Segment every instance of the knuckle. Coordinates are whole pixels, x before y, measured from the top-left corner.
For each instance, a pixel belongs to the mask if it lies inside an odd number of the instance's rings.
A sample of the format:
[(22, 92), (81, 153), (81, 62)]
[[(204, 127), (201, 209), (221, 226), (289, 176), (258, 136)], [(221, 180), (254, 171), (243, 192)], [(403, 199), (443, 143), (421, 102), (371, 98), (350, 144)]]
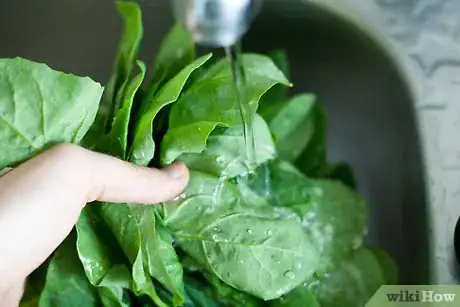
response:
[(50, 150), (50, 154), (56, 157), (62, 158), (66, 158), (75, 156), (80, 153), (80, 149), (77, 145), (64, 143), (55, 146)]
[(48, 153), (50, 158), (54, 161), (56, 166), (62, 167), (67, 169), (80, 168), (85, 165), (85, 161), (87, 160), (87, 155), (84, 149), (74, 144), (60, 144), (53, 147)]

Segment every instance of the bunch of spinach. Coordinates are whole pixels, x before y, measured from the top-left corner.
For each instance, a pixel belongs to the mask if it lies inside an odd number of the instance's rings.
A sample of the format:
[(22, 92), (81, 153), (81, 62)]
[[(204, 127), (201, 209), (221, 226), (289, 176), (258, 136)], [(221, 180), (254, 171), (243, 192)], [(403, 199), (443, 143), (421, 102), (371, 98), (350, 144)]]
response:
[(253, 119), (255, 163), (248, 164), (238, 103), (233, 89), (231, 69), (226, 59), (213, 61), (210, 54), (196, 58), (194, 45), (186, 30), (176, 25), (164, 39), (153, 67), (151, 80), (146, 80), (146, 64), (136, 58), (143, 34), (141, 9), (136, 3), (118, 2), (117, 7), (125, 25), (112, 78), (105, 88), (90, 79), (55, 71), (45, 65), (18, 58), (0, 60), (0, 168), (12, 167), (56, 143), (78, 143), (90, 149), (115, 156), (139, 165), (160, 166), (179, 160), (185, 161), (191, 171), (190, 185), (179, 199), (162, 205), (107, 204), (89, 205), (82, 212), (75, 229), (48, 260), (29, 277), (21, 306), (243, 306), (362, 306), (381, 284), (396, 283), (396, 269), (391, 259), (384, 251), (366, 248), (362, 245), (367, 219), (367, 206), (354, 189), (355, 182), (347, 165), (328, 163), (326, 156), (324, 111), (315, 103), (315, 95), (303, 94), (288, 99), (288, 65), (285, 53), (277, 52), (269, 55), (243, 54), (240, 58), (246, 81), (239, 89)]

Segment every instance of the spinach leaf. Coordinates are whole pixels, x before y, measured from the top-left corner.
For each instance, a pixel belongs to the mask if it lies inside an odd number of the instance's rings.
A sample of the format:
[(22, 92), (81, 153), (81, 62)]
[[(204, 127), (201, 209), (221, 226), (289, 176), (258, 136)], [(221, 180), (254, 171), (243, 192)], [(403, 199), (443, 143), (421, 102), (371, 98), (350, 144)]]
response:
[(250, 203), (246, 203), (244, 198), (239, 188), (235, 185), (227, 181), (221, 181), (217, 178), (208, 174), (192, 170), (191, 174), (188, 189), (183, 193), (181, 201), (169, 203), (164, 206), (165, 224), (174, 231), (176, 236), (179, 234), (198, 235), (201, 230), (217, 219), (236, 213), (242, 212), (263, 217), (274, 217), (275, 215), (271, 207), (265, 205), (265, 202), (260, 202), (256, 195)]
[[(315, 96), (310, 94), (301, 94), (284, 103), (275, 115), (269, 119), (269, 126), (275, 140), (279, 158), (285, 159), (289, 161), (293, 161), (305, 150), (314, 134), (315, 130), (312, 120), (312, 116), (315, 100)], [(270, 117), (266, 113), (265, 118)]]
[(270, 306), (277, 307), (285, 306), (290, 307), (304, 306), (313, 307), (364, 307), (367, 302), (380, 287), (384, 282), (384, 277), (383, 272), (375, 255), (369, 250), (365, 248), (359, 248), (352, 253), (349, 258), (342, 262), (335, 272), (326, 275), (318, 280), (312, 281), (307, 281), (286, 295), (277, 300), (270, 302)]
[(19, 58), (0, 59), (0, 147), (2, 151), (0, 158), (0, 169), (16, 164), (37, 154), (44, 149), (56, 143), (72, 142), (77, 144), (86, 133), (95, 118), (103, 88), (97, 83), (88, 78), (84, 78), (56, 71), (43, 64), (33, 62)]
[(206, 62), (212, 55), (208, 55), (200, 58), (186, 67), (163, 87), (155, 96), (153, 100), (144, 105), (141, 111), (142, 116), (139, 119), (134, 129), (134, 139), (129, 156), (129, 160), (139, 165), (147, 165), (154, 156), (155, 146), (152, 135), (152, 123), (155, 117), (161, 109), (167, 105), (175, 102), (178, 98), (187, 80), (194, 70), (195, 70)]
[[(275, 85), (263, 96), (261, 100), (259, 112), (263, 114), (266, 107), (271, 107), (276, 106), (282, 103), (288, 99), (288, 90), (285, 86)], [(289, 79), (290, 77), (289, 61), (288, 60), (287, 53), (283, 50), (278, 50), (271, 52), (267, 55), (284, 75)]]
[(111, 130), (108, 134), (103, 136), (97, 145), (97, 149), (102, 152), (109, 152), (114, 156), (116, 156), (122, 159), (126, 159), (126, 155), (128, 143), (128, 130), (132, 108), (135, 96), (145, 76), (146, 70), (145, 64), (139, 60), (137, 63), (140, 69), (140, 73), (129, 83), (127, 84), (125, 93), (122, 97), (122, 105), (120, 109), (116, 110)]
[(385, 281), (381, 268), (377, 259), (372, 252), (364, 248), (360, 248), (355, 251), (350, 258), (343, 262), (338, 270), (309, 285), (308, 289), (316, 296), (318, 301), (322, 307), (363, 307), (367, 302), (375, 293)]
[(276, 300), (269, 302), (269, 306), (274, 307), (300, 307), (298, 306), (307, 307), (322, 307), (317, 300), (315, 296), (308, 288), (308, 283), (304, 283), (290, 292), (286, 295)]
[(109, 131), (112, 124), (112, 119), (115, 113), (123, 104), (123, 100), (125, 96), (125, 88), (130, 81), (133, 67), (136, 60), (137, 54), (143, 34), (142, 19), (142, 15), (140, 7), (136, 2), (122, 1), (116, 1), (116, 6), (124, 24), (124, 28), (118, 49), (115, 63), (114, 72), (106, 87), (100, 107), (94, 124), (88, 133), (85, 137), (84, 144), (88, 147), (93, 147), (102, 135)]
[(183, 271), (177, 255), (172, 245), (172, 238), (170, 230), (161, 225), (156, 219), (154, 206), (135, 206), (133, 210), (138, 220), (139, 227), (139, 231), (141, 235), (142, 247), (149, 274), (161, 283), (161, 284), (173, 294), (173, 301), (175, 306), (179, 306), (183, 304), (184, 300), (184, 294)]
[(124, 292), (125, 290), (121, 288), (107, 288), (99, 287), (101, 288), (97, 288), (97, 289), (102, 306), (107, 307), (131, 307), (132, 305), (131, 299), (128, 294)]
[(185, 284), (186, 293), (187, 293), (188, 300), (185, 305), (191, 307), (219, 307), (219, 305), (215, 302), (203, 291), (203, 285), (196, 285), (193, 283), (189, 282)]
[(33, 307), (38, 306), (41, 294), (45, 285), (48, 265), (48, 260), (41, 265), (33, 272), (27, 277), (24, 293), (21, 299), (19, 306), (22, 307)]
[(302, 128), (308, 131), (314, 130), (309, 138), (308, 144), (304, 151), (298, 157), (295, 162), (299, 169), (307, 175), (313, 177), (323, 177), (324, 169), (328, 166), (327, 162), (326, 131), (327, 126), (326, 117), (324, 110), (315, 104), (309, 116), (308, 121)]
[(332, 163), (328, 165), (328, 166), (325, 170), (324, 177), (340, 181), (351, 188), (355, 190), (356, 190), (357, 184), (353, 172), (349, 164), (343, 163)]
[(185, 194), (186, 199), (174, 209), (165, 212), (165, 224), (173, 229), (181, 247), (202, 267), (215, 274), (226, 283), (242, 291), (264, 299), (272, 299), (280, 296), (290, 291), (312, 274), (317, 267), (319, 259), (316, 251), (301, 226), (299, 219), (277, 219), (273, 207), (267, 206), (246, 204), (238, 187), (228, 182), (224, 182), (219, 200), (215, 201), (215, 188), (219, 185), (218, 178), (196, 172), (192, 172), (190, 185)]
[(138, 253), (135, 261), (133, 265), (133, 285), (132, 287), (135, 294), (139, 296), (143, 295), (147, 295), (158, 307), (169, 307), (162, 300), (158, 295), (152, 282), (151, 278), (148, 273), (148, 269), (147, 262), (143, 248), (141, 247)]
[(288, 56), (285, 50), (276, 50), (269, 53), (268, 54), (269, 58), (270, 57), (274, 63), (286, 77), (290, 78), (290, 70)]
[(285, 161), (276, 161), (269, 165), (269, 177), (267, 181), (265, 175), (254, 178), (250, 185), (262, 195), (265, 194), (265, 186), (268, 181), (270, 193), (267, 197), (273, 205), (287, 207), (300, 217), (306, 233), (311, 237), (312, 241), (320, 252), (321, 262), (316, 274), (322, 275), (332, 270), (353, 250), (361, 246), (366, 229), (367, 213), (367, 206), (361, 198), (347, 186), (337, 181), (322, 179), (311, 179), (305, 176), (289, 163)]
[(72, 232), (57, 249), (50, 262), (46, 278), (46, 283), (40, 299), (39, 305), (44, 307), (53, 306), (65, 306), (74, 307), (86, 306), (90, 307), (99, 305), (98, 295), (95, 288), (88, 281), (83, 270), (75, 249), (75, 233)]
[[(134, 263), (137, 256), (140, 243), (140, 238), (137, 221), (130, 207), (130, 204), (122, 203), (119, 204), (103, 203), (98, 206), (99, 215), (113, 234), (130, 263)], [(123, 228), (119, 226), (123, 224)]]
[(321, 264), (317, 271), (319, 275), (326, 273), (333, 268), (354, 249), (358, 248), (362, 243), (366, 231), (367, 211), (367, 207), (363, 199), (342, 183), (328, 180), (319, 180), (317, 181), (311, 181), (309, 187), (312, 191), (310, 198), (306, 203), (292, 206), (292, 210), (301, 216), (305, 230), (311, 237), (315, 245), (319, 249), (322, 260)]
[(155, 70), (153, 79), (148, 90), (147, 99), (152, 100), (157, 90), (168, 81), (179, 73), (183, 69), (194, 61), (195, 57), (195, 45), (189, 32), (180, 24), (176, 24), (166, 35), (162, 42), (156, 57)]
[[(172, 239), (168, 234), (166, 229), (162, 228), (160, 224), (156, 225), (155, 220), (154, 207), (150, 206), (141, 206), (126, 204), (105, 204), (100, 207), (100, 213), (122, 248), (124, 253), (133, 265), (133, 271), (134, 289), (135, 293), (140, 294), (147, 295), (159, 305), (163, 304), (156, 294), (155, 289), (152, 283), (151, 277), (155, 278), (174, 294), (174, 301), (175, 305), (181, 305), (184, 299), (184, 289), (182, 277), (182, 269), (172, 244)], [(124, 226), (119, 228), (120, 223)]]
[(235, 214), (217, 220), (201, 231), (200, 236), (207, 262), (217, 276), (228, 284), (240, 290), (266, 300), (277, 298), (289, 292), (314, 272), (319, 262), (319, 256), (307, 236), (303, 234), (300, 224), (295, 220), (282, 220), (262, 218), (243, 214)]
[[(160, 306), (165, 306), (157, 296), (149, 273), (147, 263), (141, 242), (137, 221), (137, 217), (132, 211), (131, 205), (123, 204), (99, 204), (97, 208), (88, 206), (84, 211), (77, 224), (78, 236), (77, 244), (81, 260), (92, 284), (98, 287), (102, 299), (108, 303), (125, 306), (126, 296), (124, 292), (128, 289), (132, 288), (137, 295), (147, 295)], [(133, 264), (132, 275), (125, 265), (125, 254)], [(115, 226), (118, 221), (124, 225), (123, 229)], [(90, 211), (89, 208), (99, 209), (94, 212)], [(99, 216), (105, 217), (104, 222), (100, 220)], [(113, 242), (112, 237), (115, 237), (117, 242)], [(117, 244), (121, 244), (122, 250)]]
[(246, 293), (240, 291), (226, 284), (221, 280), (214, 274), (205, 272), (204, 275), (205, 279), (209, 282), (211, 287), (210, 292), (213, 297), (224, 306), (233, 307), (238, 307), (242, 305), (246, 307), (254, 307), (265, 306), (264, 301), (257, 298)]
[(76, 243), (78, 255), (89, 282), (97, 288), (105, 307), (111, 302), (117, 306), (124, 306), (123, 299), (124, 301), (123, 290), (129, 288), (131, 277), (128, 269), (125, 264), (125, 259), (123, 253), (107, 227), (94, 211), (94, 206), (87, 206), (83, 211), (76, 225), (77, 237)]
[[(180, 156), (180, 159), (186, 163), (189, 168), (222, 177), (230, 178), (248, 173), (247, 161), (245, 161), (246, 153), (245, 141), (242, 127), (235, 128), (227, 128), (217, 129), (208, 137), (205, 150), (201, 154), (191, 153), (186, 153)], [(274, 158), (276, 154), (275, 147), (269, 130), (264, 120), (257, 114), (255, 114), (253, 125), (255, 157), (255, 162), (258, 166)]]
[[(208, 136), (217, 126), (234, 127), (241, 125), (241, 116), (239, 106), (233, 88), (233, 78), (228, 61), (222, 60), (214, 65), (204, 76), (192, 84), (172, 108), (170, 114), (169, 129), (163, 139), (161, 149), (161, 161), (165, 164), (170, 163), (184, 153), (200, 153), (205, 149)], [(247, 107), (252, 118), (258, 106), (258, 101), (265, 92), (277, 83), (291, 85), (288, 81), (272, 62), (269, 58), (261, 55), (251, 54), (244, 54), (241, 58), (246, 80), (242, 97), (243, 102)]]
[(385, 282), (384, 284), (389, 285), (397, 285), (398, 283), (398, 269), (395, 262), (394, 261), (388, 253), (384, 250), (376, 248), (369, 248), (370, 251), (372, 251), (379, 262), (382, 269), (382, 272), (384, 276)]
[(76, 225), (77, 237), (76, 243), (78, 255), (83, 265), (83, 267), (89, 280), (93, 285), (98, 286), (114, 265), (122, 262), (120, 257), (116, 257), (120, 253), (113, 253), (117, 246), (109, 239), (111, 234), (103, 223), (93, 211), (91, 206), (87, 206), (82, 212)]
[(130, 273), (125, 265), (116, 265), (109, 271), (100, 284), (100, 287), (98, 287), (98, 292), (101, 300), (104, 306), (113, 306), (128, 307), (132, 306), (130, 297), (127, 293), (127, 289), (129, 289), (130, 285)]

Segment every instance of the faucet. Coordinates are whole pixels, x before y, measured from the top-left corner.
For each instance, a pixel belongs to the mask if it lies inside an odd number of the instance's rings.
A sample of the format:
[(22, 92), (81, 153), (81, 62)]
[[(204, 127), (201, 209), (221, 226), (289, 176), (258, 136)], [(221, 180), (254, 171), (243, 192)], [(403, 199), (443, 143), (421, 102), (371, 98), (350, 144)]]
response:
[(211, 47), (231, 47), (244, 35), (253, 19), (260, 8), (262, 0), (172, 0), (173, 9), (176, 20), (187, 28), (196, 43)]

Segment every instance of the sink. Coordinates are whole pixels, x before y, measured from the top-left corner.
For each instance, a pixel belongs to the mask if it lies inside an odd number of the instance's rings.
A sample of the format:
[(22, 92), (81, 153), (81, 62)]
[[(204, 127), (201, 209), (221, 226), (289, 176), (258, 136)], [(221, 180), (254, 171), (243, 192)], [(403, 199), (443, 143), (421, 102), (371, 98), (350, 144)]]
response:
[[(427, 284), (429, 280), (429, 248), (428, 223), (429, 209), (426, 201), (425, 174), (414, 106), (415, 102), (408, 82), (401, 69), (384, 44), (353, 22), (319, 4), (308, 4), (298, 1), (267, 1), (244, 40), (243, 47), (245, 51), (262, 52), (284, 49), (288, 52), (291, 66), (291, 80), (295, 85), (292, 92), (311, 92), (317, 95), (319, 103), (326, 109), (328, 116), (328, 143), (331, 160), (348, 162), (355, 172), (359, 190), (372, 208), (367, 242), (385, 249), (393, 256), (399, 266), (402, 284)], [(58, 0), (12, 1), (0, 0), (0, 57), (20, 56), (47, 63), (53, 68), (92, 77), (105, 84), (110, 73), (122, 25), (111, 2), (84, 0), (65, 2)], [(172, 24), (169, 3), (163, 0), (143, 0), (145, 31), (141, 57), (150, 64), (162, 38)]]
[(384, 47), (357, 26), (343, 17), (317, 5), (306, 5), (300, 1), (279, 1), (268, 1), (244, 41), (244, 48), (248, 51), (265, 52), (281, 48), (287, 50), (291, 65), (291, 80), (294, 84), (294, 92), (312, 92), (317, 95), (319, 103), (326, 109), (328, 116), (328, 143), (331, 160), (348, 162), (355, 172), (359, 190), (371, 207), (368, 242), (386, 248), (396, 260), (400, 269), (402, 284), (428, 283), (428, 245), (424, 174), (413, 100), (410, 89), (398, 65)]

